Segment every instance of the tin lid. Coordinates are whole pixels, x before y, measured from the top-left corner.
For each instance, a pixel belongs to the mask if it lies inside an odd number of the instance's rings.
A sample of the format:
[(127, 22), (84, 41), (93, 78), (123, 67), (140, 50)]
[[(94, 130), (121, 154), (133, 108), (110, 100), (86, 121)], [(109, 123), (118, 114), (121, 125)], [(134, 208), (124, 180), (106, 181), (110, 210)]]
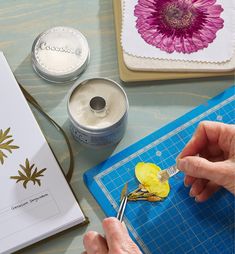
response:
[(77, 125), (84, 129), (93, 130), (99, 130), (103, 129), (108, 128), (119, 122), (123, 118), (127, 112), (128, 108), (128, 100), (125, 92), (122, 87), (112, 80), (104, 78), (94, 78), (83, 81), (82, 83), (76, 84), (71, 88), (68, 99), (68, 112), (72, 121)]
[(33, 67), (37, 74), (38, 74), (43, 78), (47, 80), (52, 82), (59, 83), (73, 80), (77, 78), (86, 68), (89, 62), (90, 54), (88, 43), (86, 39), (83, 34), (74, 28), (66, 27), (58, 26), (60, 27), (54, 27), (40, 34), (35, 40), (33, 44), (31, 54)]

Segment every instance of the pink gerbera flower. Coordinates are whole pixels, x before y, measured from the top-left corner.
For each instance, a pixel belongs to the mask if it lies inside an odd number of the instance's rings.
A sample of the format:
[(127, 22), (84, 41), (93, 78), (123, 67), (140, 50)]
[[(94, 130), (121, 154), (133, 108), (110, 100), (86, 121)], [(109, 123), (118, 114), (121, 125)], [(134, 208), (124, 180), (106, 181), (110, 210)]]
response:
[(149, 44), (169, 53), (175, 52), (191, 53), (207, 47), (210, 42), (211, 44), (216, 37), (217, 31), (223, 28), (224, 21), (220, 16), (223, 10), (222, 5), (215, 4), (217, 0), (138, 0), (138, 3), (135, 7), (134, 15), (137, 17), (136, 24), (136, 28), (143, 39)]

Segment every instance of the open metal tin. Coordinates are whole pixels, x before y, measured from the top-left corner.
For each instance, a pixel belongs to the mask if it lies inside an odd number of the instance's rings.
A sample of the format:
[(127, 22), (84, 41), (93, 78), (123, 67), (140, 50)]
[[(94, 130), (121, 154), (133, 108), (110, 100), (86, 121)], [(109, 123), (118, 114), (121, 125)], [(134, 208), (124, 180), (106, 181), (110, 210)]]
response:
[(68, 99), (67, 106), (69, 118), (71, 122), (71, 131), (75, 139), (81, 143), (92, 148), (98, 148), (113, 145), (119, 142), (122, 138), (126, 130), (128, 110), (129, 106), (127, 95), (121, 86), (114, 81), (106, 78), (92, 78), (75, 85), (72, 87), (68, 95)]

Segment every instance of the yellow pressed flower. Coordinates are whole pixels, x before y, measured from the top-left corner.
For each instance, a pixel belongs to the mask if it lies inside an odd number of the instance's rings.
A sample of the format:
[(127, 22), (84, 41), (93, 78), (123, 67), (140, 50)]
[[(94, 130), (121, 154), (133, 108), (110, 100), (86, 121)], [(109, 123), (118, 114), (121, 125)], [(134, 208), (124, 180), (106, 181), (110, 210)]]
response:
[(135, 170), (135, 174), (138, 180), (149, 193), (152, 193), (162, 198), (167, 197), (170, 191), (170, 187), (168, 181), (162, 182), (161, 183), (157, 177), (157, 173), (162, 169), (156, 165), (157, 164), (140, 162), (136, 165)]

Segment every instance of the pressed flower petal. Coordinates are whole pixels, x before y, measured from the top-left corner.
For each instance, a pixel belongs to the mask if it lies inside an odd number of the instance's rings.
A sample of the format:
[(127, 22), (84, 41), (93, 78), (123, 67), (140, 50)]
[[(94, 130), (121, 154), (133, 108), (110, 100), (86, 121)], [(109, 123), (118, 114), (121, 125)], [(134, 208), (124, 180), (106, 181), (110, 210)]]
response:
[(184, 40), (184, 45), (185, 51), (186, 53), (190, 53), (190, 52), (194, 51), (193, 44), (190, 44), (189, 40), (186, 38)]
[(203, 7), (213, 5), (215, 4), (216, 0), (194, 0), (193, 2), (195, 3), (193, 4), (199, 7)]
[(195, 34), (192, 36), (192, 40), (195, 45), (197, 45), (198, 48), (203, 48), (204, 46), (203, 41), (202, 43), (201, 37), (200, 37)]
[(174, 45), (175, 51), (179, 52), (183, 51), (181, 50), (182, 46), (181, 39), (180, 37), (175, 37), (174, 40)]
[(149, 192), (154, 194), (162, 198), (163, 198), (167, 197), (170, 191), (170, 187), (168, 183), (166, 182), (161, 183), (157, 180), (153, 180), (151, 184), (152, 185), (147, 186), (146, 188), (148, 191)]
[(159, 45), (160, 42), (161, 44), (164, 35), (160, 34), (158, 35), (152, 37), (154, 38), (149, 37), (149, 39), (145, 40), (151, 42), (151, 41), (155, 41), (154, 42), (155, 45)]
[(154, 164), (152, 163), (148, 163), (140, 162), (136, 165), (135, 170), (135, 174), (140, 183), (144, 185), (150, 185), (151, 183), (151, 181), (154, 177), (157, 178), (157, 174), (160, 170), (161, 169)]
[(149, 193), (152, 193), (160, 197), (165, 197), (169, 194), (170, 188), (168, 181), (163, 182), (163, 183), (159, 181), (157, 177), (157, 173), (161, 170), (156, 164), (150, 163), (139, 162), (136, 166), (135, 169), (135, 173), (136, 177), (138, 180)]
[(223, 10), (222, 6), (218, 5), (213, 5), (215, 6), (211, 6), (208, 11), (209, 11), (208, 13), (211, 18), (212, 16), (215, 17), (219, 17), (220, 15), (223, 11)]
[(136, 23), (136, 28), (143, 39), (149, 44), (169, 53), (176, 52), (189, 54), (195, 52), (209, 46), (207, 45), (213, 42), (216, 37), (216, 33), (224, 27), (224, 21), (220, 16), (223, 11), (223, 9), (221, 5), (216, 4), (216, 0), (138, 0), (138, 3), (135, 7), (134, 14), (137, 18)]

